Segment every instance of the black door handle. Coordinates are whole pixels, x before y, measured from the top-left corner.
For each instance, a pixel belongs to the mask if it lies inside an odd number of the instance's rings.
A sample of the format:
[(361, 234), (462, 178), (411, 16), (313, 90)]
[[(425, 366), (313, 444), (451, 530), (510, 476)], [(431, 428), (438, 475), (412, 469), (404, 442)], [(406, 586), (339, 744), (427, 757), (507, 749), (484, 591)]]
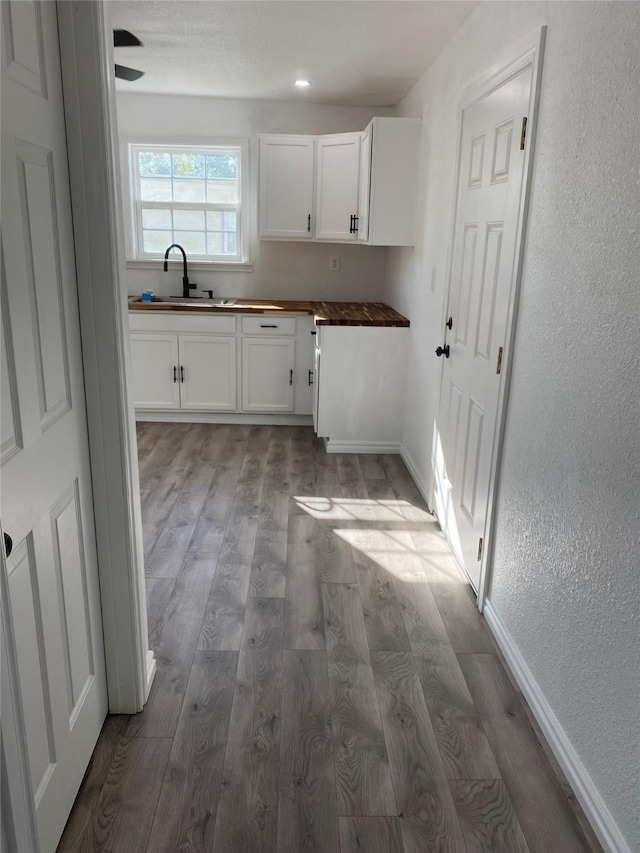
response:
[(353, 233), (357, 233), (358, 231), (358, 226), (359, 216), (355, 215), (353, 217)]
[(452, 328), (453, 322), (453, 318), (450, 316), (445, 324), (445, 325), (450, 331)]
[(450, 352), (450, 348), (448, 344), (445, 344), (444, 348), (440, 346), (435, 350), (435, 354), (440, 357), (444, 354), (445, 358), (449, 358)]
[(308, 384), (311, 386), (313, 383), (313, 370), (309, 370), (308, 373), (309, 374), (308, 379)]
[(181, 364), (180, 369), (181, 382), (184, 383), (185, 380), (184, 375), (184, 368)]
[(293, 369), (290, 369), (289, 376), (289, 381), (290, 387), (293, 383)]
[(3, 533), (5, 550), (6, 557), (9, 557), (12, 551), (13, 545), (12, 539), (7, 533)]
[(173, 366), (173, 382), (176, 383), (177, 381), (177, 366)]
[(308, 214), (308, 223), (307, 230), (310, 234), (311, 230), (311, 214)]

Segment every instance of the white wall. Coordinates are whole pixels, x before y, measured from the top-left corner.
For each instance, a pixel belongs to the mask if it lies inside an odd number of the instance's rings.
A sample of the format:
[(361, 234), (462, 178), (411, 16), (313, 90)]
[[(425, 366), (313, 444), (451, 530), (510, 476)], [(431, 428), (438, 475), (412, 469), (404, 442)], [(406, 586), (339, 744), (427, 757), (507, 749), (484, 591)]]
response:
[[(638, 169), (640, 158), (639, 58), (640, 5), (636, 3), (480, 3), (402, 104), (398, 114), (424, 117), (419, 240), (416, 249), (390, 250), (387, 301), (411, 319), (411, 352), (404, 442), (423, 480), (429, 483), (432, 425), (436, 416), (441, 364), (432, 351), (442, 338), (443, 303), (453, 195), (457, 98), (467, 84), (497, 63), (508, 47), (537, 26), (548, 24), (540, 115), (497, 521), (495, 564), (490, 599), (627, 842), (637, 851), (639, 697), (640, 525), (640, 267)], [(432, 267), (437, 267), (436, 290), (430, 289)]]
[[(262, 298), (348, 300), (374, 301), (380, 299), (383, 292), (388, 249), (348, 245), (259, 241), (257, 237), (257, 133), (289, 133), (312, 134), (356, 131), (364, 129), (373, 115), (389, 115), (389, 109), (365, 109), (291, 102), (278, 102), (155, 95), (118, 94), (117, 99), (119, 132), (122, 136), (143, 135), (206, 137), (244, 137), (250, 139), (250, 258), (254, 265), (253, 272), (210, 272), (194, 269), (189, 278), (201, 287), (213, 287), (218, 295)], [(127, 292), (136, 294), (147, 289), (166, 295), (181, 293), (181, 272), (163, 273), (160, 264), (157, 270), (127, 269)], [(340, 255), (341, 272), (329, 272), (329, 255)]]

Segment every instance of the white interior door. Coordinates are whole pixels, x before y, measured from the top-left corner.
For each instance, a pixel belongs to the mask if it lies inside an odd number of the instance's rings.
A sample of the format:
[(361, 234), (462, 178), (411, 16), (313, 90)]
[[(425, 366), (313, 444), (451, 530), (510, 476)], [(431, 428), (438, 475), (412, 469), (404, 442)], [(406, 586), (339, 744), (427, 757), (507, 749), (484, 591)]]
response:
[[(55, 2), (3, 2), (2, 125), (2, 406), (1, 511), (4, 531), (13, 538), (13, 551), (6, 561), (2, 559), (3, 587), (9, 591), (4, 603), (15, 650), (16, 679), (2, 693), (2, 720), (5, 727), (7, 702), (22, 708), (28, 771), (28, 796), (33, 800), (41, 851), (55, 850), (105, 717), (107, 702), (77, 301), (77, 294)], [(19, 773), (5, 752), (11, 800), (17, 802), (19, 793), (13, 788)]]
[(511, 288), (516, 277), (515, 260), (526, 151), (521, 150), (521, 128), (529, 106), (533, 72), (531, 65), (463, 110), (448, 316), (452, 318), (452, 328), (442, 330), (450, 349), (450, 358), (445, 357), (435, 450), (435, 506), (439, 521), (452, 549), (477, 591), (480, 577), (481, 541), (485, 539), (492, 451), (497, 424), (500, 383), (499, 362), (506, 343)]

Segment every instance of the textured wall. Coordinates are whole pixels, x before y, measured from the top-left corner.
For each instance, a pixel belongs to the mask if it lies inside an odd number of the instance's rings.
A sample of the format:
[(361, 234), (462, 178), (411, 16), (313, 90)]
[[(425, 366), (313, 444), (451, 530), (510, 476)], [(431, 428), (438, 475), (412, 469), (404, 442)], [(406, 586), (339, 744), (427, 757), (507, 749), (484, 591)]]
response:
[[(415, 250), (391, 250), (387, 301), (411, 318), (411, 367), (404, 442), (427, 483), (432, 427), (436, 414), (440, 363), (431, 353), (440, 340), (453, 189), (458, 95), (469, 82), (497, 63), (504, 48), (544, 23), (548, 28), (539, 124), (497, 520), (496, 549), (491, 600), (633, 851), (639, 849), (636, 824), (638, 807), (640, 546), (640, 267), (638, 165), (640, 161), (640, 5), (628, 3), (481, 3), (400, 106), (400, 114), (424, 116), (420, 242)], [(437, 268), (435, 291), (430, 288), (433, 266)]]
[[(374, 115), (388, 115), (389, 109), (365, 109), (290, 102), (277, 102), (119, 93), (117, 99), (119, 132), (123, 135), (144, 135), (206, 137), (242, 137), (250, 139), (250, 194), (249, 225), (251, 230), (250, 257), (254, 264), (254, 272), (208, 272), (196, 269), (190, 277), (201, 287), (211, 287), (219, 295), (290, 299), (355, 300), (376, 300), (381, 298), (385, 278), (387, 249), (339, 244), (326, 244), (261, 241), (257, 240), (257, 133), (289, 133), (312, 134), (345, 132), (363, 130)], [(147, 288), (166, 295), (180, 292), (181, 273), (165, 274), (160, 270), (128, 269), (126, 282), (129, 293), (140, 293)], [(341, 256), (341, 271), (329, 272), (329, 255)]]

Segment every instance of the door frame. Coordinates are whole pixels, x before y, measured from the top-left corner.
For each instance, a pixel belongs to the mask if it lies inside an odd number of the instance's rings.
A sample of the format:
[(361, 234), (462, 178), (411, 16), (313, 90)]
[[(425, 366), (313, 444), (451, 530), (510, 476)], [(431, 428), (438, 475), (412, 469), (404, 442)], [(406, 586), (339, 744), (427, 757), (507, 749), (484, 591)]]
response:
[[(449, 229), (450, 239), (448, 252), (446, 285), (441, 322), (442, 329), (449, 314), (453, 265), (453, 247), (458, 204), (458, 185), (461, 173), (463, 115), (466, 110), (527, 68), (532, 68), (532, 80), (525, 141), (524, 166), (516, 235), (516, 242), (509, 299), (506, 333), (497, 405), (498, 413), (492, 442), (486, 515), (477, 603), (478, 609), (482, 612), (488, 594), (495, 546), (496, 507), (499, 490), (502, 455), (508, 405), (524, 254), (542, 76), (546, 26), (541, 26), (512, 46), (505, 55), (511, 59), (502, 59), (463, 90), (458, 102), (456, 157), (451, 225)], [(430, 505), (434, 507), (435, 471), (431, 472)], [(444, 365), (440, 366), (439, 414), (443, 391)]]

